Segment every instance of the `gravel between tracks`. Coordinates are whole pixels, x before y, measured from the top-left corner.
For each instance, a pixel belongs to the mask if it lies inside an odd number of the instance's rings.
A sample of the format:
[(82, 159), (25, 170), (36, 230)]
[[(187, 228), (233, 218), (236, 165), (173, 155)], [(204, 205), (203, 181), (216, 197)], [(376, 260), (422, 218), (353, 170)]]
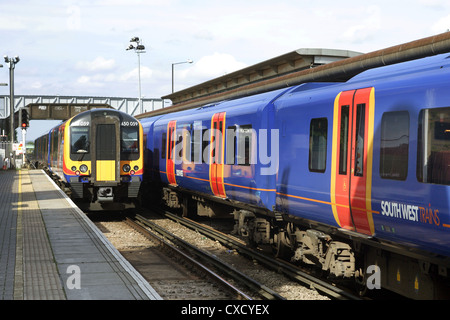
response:
[[(234, 266), (239, 266), (239, 270), (245, 273), (274, 290), (284, 297), (289, 300), (328, 300), (329, 298), (320, 294), (314, 290), (305, 287), (288, 279), (287, 277), (273, 271), (267, 269), (263, 266), (254, 263), (248, 259), (225, 247), (218, 242), (207, 238), (197, 232), (188, 229), (175, 222), (164, 219), (152, 221), (159, 224), (187, 242), (193, 243), (204, 250), (207, 250), (221, 259)], [(146, 247), (154, 246), (152, 242), (123, 222), (97, 222), (98, 227), (103, 231), (109, 240), (119, 251), (126, 250), (142, 249)]]

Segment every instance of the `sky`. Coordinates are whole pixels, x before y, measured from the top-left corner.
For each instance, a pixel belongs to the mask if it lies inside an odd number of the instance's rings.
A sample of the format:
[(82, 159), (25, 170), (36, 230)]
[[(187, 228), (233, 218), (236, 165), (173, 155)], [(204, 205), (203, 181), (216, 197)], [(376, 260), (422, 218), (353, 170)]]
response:
[[(445, 32), (450, 29), (450, 0), (382, 0), (378, 1), (334, 0), (208, 0), (74, 0), (51, 1), (0, 0), (0, 55), (19, 56), (20, 60), (15, 69), (15, 95), (97, 96), (106, 97), (138, 97), (138, 57), (133, 50), (126, 51), (132, 37), (139, 37), (146, 49), (141, 55), (141, 75), (142, 97), (158, 98), (171, 93), (171, 63), (193, 60), (192, 64), (175, 65), (175, 92), (286, 53), (302, 48), (344, 49), (366, 53)], [(49, 127), (32, 120), (27, 140), (33, 140)], [(1, 59), (0, 82), (9, 83), (8, 67)], [(9, 95), (9, 87), (0, 87), (0, 95)]]

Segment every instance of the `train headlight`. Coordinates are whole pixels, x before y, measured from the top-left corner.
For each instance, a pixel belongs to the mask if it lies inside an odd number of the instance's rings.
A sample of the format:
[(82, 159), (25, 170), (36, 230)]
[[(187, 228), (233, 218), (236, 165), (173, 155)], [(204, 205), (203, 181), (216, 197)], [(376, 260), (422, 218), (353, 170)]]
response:
[(138, 171), (139, 168), (136, 164), (136, 167), (135, 165), (133, 169), (136, 171)]
[(72, 166), (71, 169), (71, 170), (75, 172), (76, 170), (76, 166)]
[(129, 164), (124, 164), (122, 169), (123, 169), (124, 172), (128, 172), (132, 169), (131, 168)]
[(87, 166), (83, 164), (83, 165), (80, 166), (80, 170), (82, 173), (86, 173), (88, 171), (88, 167)]

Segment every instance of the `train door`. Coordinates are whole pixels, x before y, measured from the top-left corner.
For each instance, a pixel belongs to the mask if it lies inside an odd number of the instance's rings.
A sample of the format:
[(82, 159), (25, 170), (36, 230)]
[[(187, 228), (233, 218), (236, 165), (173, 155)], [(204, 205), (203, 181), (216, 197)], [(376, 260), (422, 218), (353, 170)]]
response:
[(335, 101), (334, 114), (333, 137), (332, 170), (331, 175), (331, 201), (334, 216), (340, 227), (369, 235), (374, 235), (374, 230), (371, 205), (372, 170), (373, 148), (374, 116), (374, 88), (363, 89), (340, 92)]
[(224, 198), (226, 197), (225, 189), (224, 184), (224, 150), (225, 128), (225, 112), (213, 114), (211, 125), (210, 153), (210, 183), (212, 192), (217, 196)]
[(175, 175), (175, 152), (176, 136), (177, 138), (176, 131), (176, 120), (171, 120), (173, 121), (169, 121), (167, 128), (167, 135), (166, 160), (166, 172), (168, 181), (170, 185), (177, 186)]
[(93, 145), (94, 152), (93, 153), (94, 157), (93, 162), (93, 173), (97, 182), (118, 182), (120, 175), (120, 135), (120, 124), (118, 119), (111, 120), (111, 119), (104, 117), (91, 117), (93, 138), (95, 142)]

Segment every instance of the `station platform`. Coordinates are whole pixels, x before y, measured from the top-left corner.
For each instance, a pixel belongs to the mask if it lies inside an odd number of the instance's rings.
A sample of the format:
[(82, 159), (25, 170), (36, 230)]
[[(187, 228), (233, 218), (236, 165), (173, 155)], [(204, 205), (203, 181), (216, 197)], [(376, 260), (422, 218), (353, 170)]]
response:
[(161, 300), (160, 296), (136, 270), (124, 258), (85, 215), (57, 186), (42, 170), (0, 171), (0, 300)]

